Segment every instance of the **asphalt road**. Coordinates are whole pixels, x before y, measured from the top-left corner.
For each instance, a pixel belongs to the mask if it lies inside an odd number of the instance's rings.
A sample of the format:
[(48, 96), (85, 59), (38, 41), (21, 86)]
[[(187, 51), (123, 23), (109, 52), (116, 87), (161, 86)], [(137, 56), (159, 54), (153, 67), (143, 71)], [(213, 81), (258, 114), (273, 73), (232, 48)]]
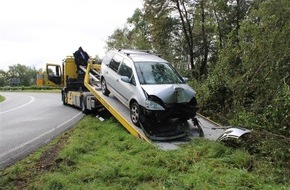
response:
[(6, 100), (0, 103), (0, 169), (2, 169), (34, 151), (41, 146), (49, 142), (59, 134), (72, 127), (84, 116), (80, 110), (67, 106), (62, 105), (61, 96), (59, 93), (14, 93), (0, 92), (1, 96), (5, 96)]

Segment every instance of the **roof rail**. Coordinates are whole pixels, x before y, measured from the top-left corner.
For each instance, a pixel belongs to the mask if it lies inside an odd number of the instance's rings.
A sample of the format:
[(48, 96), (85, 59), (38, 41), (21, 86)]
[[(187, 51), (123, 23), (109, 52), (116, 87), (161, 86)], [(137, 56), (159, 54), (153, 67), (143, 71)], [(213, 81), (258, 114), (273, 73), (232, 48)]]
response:
[(143, 52), (150, 54), (155, 55), (159, 57), (161, 57), (161, 54), (157, 54), (150, 50), (137, 50)]
[(150, 54), (154, 53), (152, 51), (148, 50), (140, 50), (138, 51), (145, 52)]
[[(118, 49), (117, 51), (127, 55), (128, 56), (130, 56), (132, 54), (139, 54), (137, 53), (142, 52), (158, 56), (159, 57), (161, 57), (161, 54), (157, 54), (150, 50), (146, 50), (132, 49)], [(130, 51), (131, 52), (126, 52), (126, 50)]]
[(127, 55), (128, 57), (131, 53), (124, 52), (124, 49), (118, 49), (118, 52), (120, 52)]

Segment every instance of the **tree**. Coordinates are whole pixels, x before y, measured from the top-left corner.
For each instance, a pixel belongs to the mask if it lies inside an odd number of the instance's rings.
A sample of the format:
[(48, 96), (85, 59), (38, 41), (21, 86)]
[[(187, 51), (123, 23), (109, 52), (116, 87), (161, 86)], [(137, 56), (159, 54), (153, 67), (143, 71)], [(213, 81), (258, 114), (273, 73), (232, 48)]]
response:
[[(229, 35), (229, 40), (225, 43), (225, 47), (220, 51), (219, 60), (216, 66), (207, 80), (204, 84), (201, 100), (204, 108), (212, 114), (230, 119), (238, 125), (247, 125), (259, 127), (289, 136), (290, 110), (290, 92), (289, 88), (290, 80), (290, 58), (289, 54), (290, 50), (290, 23), (289, 19), (290, 13), (290, 2), (286, 0), (269, 0), (267, 1), (255, 1), (247, 15), (240, 23), (238, 34), (238, 47), (234, 40), (231, 32)], [(239, 60), (239, 64), (235, 64), (235, 60)]]
[(126, 27), (122, 29), (119, 29), (121, 28), (116, 29), (112, 35), (110, 36), (109, 37), (107, 41), (106, 40), (107, 46), (106, 48), (107, 50), (112, 49), (122, 49), (131, 48), (130, 33), (129, 29)]
[(152, 49), (151, 42), (149, 34), (148, 24), (146, 20), (144, 15), (140, 9), (136, 9), (134, 13), (131, 17), (127, 19), (127, 23), (124, 28), (119, 28), (115, 30), (111, 36), (108, 37), (106, 50), (107, 49), (111, 49), (113, 48), (117, 49), (121, 48), (124, 49), (128, 48), (135, 49), (141, 49), (143, 50)]
[(132, 43), (132, 47), (137, 49), (148, 50), (152, 49), (151, 41), (150, 36), (149, 28), (149, 24), (146, 19), (144, 14), (140, 9), (136, 9), (132, 17), (128, 18), (127, 21), (127, 22), (132, 29), (131, 30)]
[(194, 27), (192, 22), (193, 18), (193, 8), (192, 11), (188, 11), (192, 6), (186, 4), (192, 3), (192, 1), (177, 0), (173, 0), (174, 6), (178, 12), (182, 27), (183, 33), (187, 46), (187, 48), (186, 48), (188, 52), (190, 65), (191, 70), (193, 70), (195, 69), (194, 60), (194, 51), (193, 32), (192, 34), (193, 27)]
[(16, 65), (9, 66), (8, 72), (7, 73), (7, 77), (8, 79), (15, 78), (19, 78), (20, 80), (20, 85), (27, 86), (31, 85), (35, 83), (35, 80), (37, 72), (35, 68), (34, 67), (32, 68), (24, 65), (18, 64)]
[[(240, 37), (240, 43), (242, 52), (243, 68), (243, 74), (237, 84), (240, 84), (240, 97), (238, 97), (242, 106), (246, 106), (254, 113), (259, 114), (259, 118), (258, 121), (266, 126), (275, 126), (275, 129), (283, 131), (287, 129), (289, 136), (290, 122), (290, 107), (289, 109), (290, 92), (289, 88), (290, 82), (290, 54), (290, 23), (289, 19), (290, 15), (290, 2), (286, 0), (268, 0), (260, 3), (257, 8), (252, 10), (247, 19), (241, 24)], [(243, 101), (243, 99), (248, 101)]]
[(178, 25), (178, 20), (171, 16), (171, 11), (168, 5), (167, 1), (146, 0), (144, 4), (144, 15), (145, 19), (148, 24), (149, 38), (151, 43), (152, 49), (160, 54), (166, 59), (171, 62), (176, 67), (178, 67), (181, 55), (176, 52), (176, 47), (180, 46), (180, 41), (176, 41), (176, 39), (180, 38), (178, 31), (179, 30)]
[(7, 85), (7, 74), (4, 70), (0, 69), (0, 86), (4, 86)]

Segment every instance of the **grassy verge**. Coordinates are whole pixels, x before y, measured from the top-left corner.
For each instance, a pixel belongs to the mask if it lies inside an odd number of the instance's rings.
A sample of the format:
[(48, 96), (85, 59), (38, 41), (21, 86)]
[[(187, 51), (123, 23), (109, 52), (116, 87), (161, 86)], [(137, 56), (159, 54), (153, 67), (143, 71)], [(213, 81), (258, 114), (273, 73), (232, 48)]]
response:
[[(8, 90), (2, 91), (3, 92), (25, 92), (30, 93), (28, 92), (37, 93), (61, 93), (61, 90), (55, 89), (40, 90), (42, 89), (38, 90), (20, 90), (6, 91)], [(0, 91), (1, 92), (1, 90)]]
[(59, 92), (61, 91), (61, 87), (56, 87), (44, 86), (38, 87), (40, 86), (16, 86), (14, 87), (7, 86), (3, 87), (0, 87), (0, 91), (11, 91), (15, 92), (13, 91), (19, 92), (17, 91), (33, 92)]
[(4, 92), (27, 92), (42, 93), (61, 93), (61, 90), (57, 89), (22, 89), (6, 90), (1, 90), (0, 88), (0, 93), (1, 91)]
[(245, 150), (232, 148), (219, 143), (202, 139), (196, 139), (177, 150), (169, 151), (162, 151), (153, 146), (130, 135), (113, 119), (109, 119), (103, 122), (98, 121), (95, 117), (87, 116), (78, 124), (76, 128), (65, 133), (56, 139), (50, 144), (25, 159), (6, 169), (0, 172), (0, 187), (3, 189), (285, 189), (289, 188), (289, 179), (285, 173), (286, 168), (278, 163), (269, 162), (264, 158), (250, 154)]
[(1, 95), (0, 96), (0, 102), (4, 101), (5, 99), (5, 97)]

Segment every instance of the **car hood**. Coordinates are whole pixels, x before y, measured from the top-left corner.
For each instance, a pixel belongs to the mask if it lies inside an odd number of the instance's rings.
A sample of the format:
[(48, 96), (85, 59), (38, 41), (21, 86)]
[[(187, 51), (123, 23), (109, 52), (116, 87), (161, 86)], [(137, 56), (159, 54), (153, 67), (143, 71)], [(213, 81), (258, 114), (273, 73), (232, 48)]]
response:
[(165, 103), (181, 103), (190, 102), (191, 99), (195, 96), (196, 92), (190, 87), (186, 84), (173, 84), (151, 85), (145, 84), (147, 85), (141, 85), (141, 86), (145, 92), (149, 95), (154, 95), (158, 97)]

